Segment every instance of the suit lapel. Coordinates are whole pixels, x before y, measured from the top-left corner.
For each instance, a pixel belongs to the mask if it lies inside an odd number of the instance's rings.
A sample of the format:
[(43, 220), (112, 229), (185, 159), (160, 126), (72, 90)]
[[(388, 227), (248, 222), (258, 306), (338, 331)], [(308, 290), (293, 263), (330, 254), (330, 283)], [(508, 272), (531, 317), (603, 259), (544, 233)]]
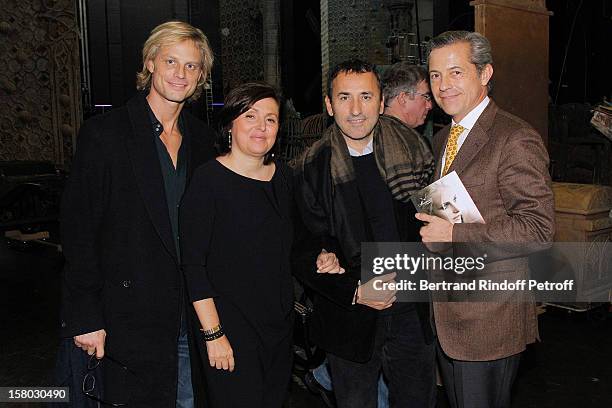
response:
[(477, 122), (470, 131), (466, 139), (449, 168), (448, 173), (456, 171), (459, 176), (466, 166), (475, 158), (482, 147), (486, 142), (488, 138), (487, 134)]
[(460, 176), (463, 171), (476, 157), (482, 148), (487, 142), (489, 137), (487, 132), (492, 125), (494, 117), (498, 109), (491, 99), (489, 103), (476, 122), (474, 126), (470, 131), (467, 137), (449, 168), (448, 173), (455, 171)]
[(136, 181), (149, 216), (159, 236), (167, 250), (173, 257), (177, 258), (175, 245), (172, 236), (172, 230), (169, 217), (163, 177), (161, 170), (151, 124), (149, 118), (143, 95), (138, 95), (130, 100), (127, 105), (129, 115), (132, 128), (126, 139), (126, 143)]
[(435, 155), (436, 163), (433, 180), (435, 181), (440, 178), (442, 162), (445, 149), (449, 135), (450, 129), (450, 125), (447, 125), (437, 133), (438, 137), (434, 139), (433, 150)]

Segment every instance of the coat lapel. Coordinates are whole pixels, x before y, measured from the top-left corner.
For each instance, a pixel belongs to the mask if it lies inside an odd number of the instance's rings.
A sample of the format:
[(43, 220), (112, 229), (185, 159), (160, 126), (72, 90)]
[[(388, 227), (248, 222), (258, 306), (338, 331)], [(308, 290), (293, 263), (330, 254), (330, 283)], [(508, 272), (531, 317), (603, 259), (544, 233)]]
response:
[(440, 178), (442, 161), (446, 144), (448, 139), (450, 128), (449, 124), (439, 131), (438, 136), (434, 141), (433, 148), (434, 153), (436, 161), (433, 180), (435, 181)]
[(199, 162), (198, 158), (200, 154), (199, 145), (194, 141), (195, 131), (193, 128), (191, 120), (188, 119), (187, 115), (182, 114), (181, 119), (183, 127), (182, 136), (183, 136), (182, 143), (186, 144), (182, 147), (187, 148), (188, 154), (184, 156), (186, 163), (186, 189), (189, 184), (192, 175)]
[[(492, 125), (496, 113), (498, 109), (492, 99), (491, 99), (488, 105), (474, 125), (449, 168), (448, 173), (456, 171), (459, 176), (465, 168), (473, 161), (488, 140), (488, 131)], [(440, 144), (434, 146), (434, 151), (438, 152), (437, 157), (436, 169), (434, 175), (435, 180), (440, 179), (441, 165), (450, 129), (450, 125), (440, 131), (441, 138), (439, 138)]]
[(135, 178), (149, 216), (159, 236), (167, 250), (173, 257), (177, 258), (175, 245), (172, 236), (172, 230), (169, 217), (163, 177), (161, 170), (151, 124), (149, 118), (143, 95), (138, 95), (130, 100), (127, 104), (132, 130), (127, 134), (126, 143)]
[(462, 172), (477, 155), (486, 142), (488, 138), (487, 134), (477, 122), (474, 127), (471, 129), (469, 134), (450, 166), (448, 172), (456, 171), (459, 176)]
[(492, 124), (495, 115), (497, 111), (497, 108), (492, 99), (482, 113), (469, 133), (466, 139), (454, 160), (449, 169), (449, 173), (454, 170), (460, 176), (463, 171), (476, 157), (482, 148), (487, 142), (489, 137), (487, 133)]

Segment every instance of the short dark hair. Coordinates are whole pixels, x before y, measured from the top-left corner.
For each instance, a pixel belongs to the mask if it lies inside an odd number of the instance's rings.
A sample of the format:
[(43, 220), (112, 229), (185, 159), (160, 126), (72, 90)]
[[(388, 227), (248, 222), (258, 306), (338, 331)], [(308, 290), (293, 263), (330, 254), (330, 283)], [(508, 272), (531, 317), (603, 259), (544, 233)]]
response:
[[(217, 148), (220, 154), (223, 155), (230, 152), (231, 148), (229, 142), (229, 131), (231, 128), (234, 120), (247, 111), (257, 102), (263, 99), (270, 98), (274, 99), (277, 103), (280, 111), (281, 103), (281, 97), (278, 91), (272, 86), (264, 82), (249, 82), (240, 85), (234, 88), (226, 95), (223, 108), (220, 113), (219, 118), (220, 131), (217, 140)], [(278, 134), (277, 141), (270, 151), (264, 157), (264, 164), (269, 164), (272, 160), (275, 151), (278, 144)]]
[(385, 104), (389, 103), (398, 95), (402, 92), (409, 93), (414, 93), (419, 83), (423, 81), (428, 81), (428, 72), (426, 68), (422, 66), (409, 63), (405, 61), (401, 61), (394, 64), (387, 68), (383, 74), (382, 78), (383, 86), (383, 93), (385, 100)]
[(375, 76), (381, 93), (382, 95), (382, 83), (375, 65), (359, 59), (350, 59), (342, 62), (333, 67), (333, 68), (329, 74), (327, 84), (327, 94), (330, 99), (332, 98), (332, 81), (341, 73), (367, 73), (372, 72)]

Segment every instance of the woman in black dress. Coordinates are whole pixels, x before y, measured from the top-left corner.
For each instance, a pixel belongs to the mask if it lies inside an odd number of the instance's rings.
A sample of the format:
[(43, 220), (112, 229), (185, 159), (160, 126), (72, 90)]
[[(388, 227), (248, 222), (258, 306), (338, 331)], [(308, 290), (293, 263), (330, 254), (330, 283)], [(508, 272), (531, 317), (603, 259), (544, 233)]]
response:
[[(206, 374), (209, 402), (213, 408), (255, 407), (273, 408), (282, 406), (290, 376), (292, 360), (291, 343), (293, 307), (293, 289), (289, 261), (292, 240), (291, 205), (291, 178), (288, 167), (273, 160), (273, 149), (279, 127), (279, 97), (272, 86), (261, 83), (248, 83), (237, 87), (228, 94), (221, 116), (222, 131), (219, 143), (220, 156), (196, 170), (181, 205), (181, 237), (182, 259), (189, 295), (201, 323), (208, 359)], [(316, 266), (325, 271), (341, 270), (333, 254), (321, 253)]]

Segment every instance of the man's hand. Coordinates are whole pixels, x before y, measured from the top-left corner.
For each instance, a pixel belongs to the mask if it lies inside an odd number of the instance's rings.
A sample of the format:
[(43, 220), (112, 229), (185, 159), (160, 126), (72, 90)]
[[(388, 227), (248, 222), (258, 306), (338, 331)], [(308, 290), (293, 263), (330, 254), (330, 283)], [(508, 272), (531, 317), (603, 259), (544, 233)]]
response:
[(429, 215), (424, 213), (417, 213), (415, 216), (417, 219), (426, 223), (420, 230), (420, 234), (424, 243), (432, 242), (430, 243), (452, 242), (452, 238), (453, 224), (448, 221), (436, 216)]
[(229, 341), (225, 335), (215, 340), (205, 342), (210, 366), (225, 370), (233, 371), (235, 366), (235, 362), (232, 348)]
[(106, 331), (103, 329), (80, 335), (74, 337), (74, 341), (75, 345), (85, 351), (90, 355), (96, 354), (96, 358), (99, 359), (103, 358), (105, 353), (104, 349), (105, 343)]
[(342, 274), (346, 270), (339, 265), (339, 261), (334, 253), (327, 252), (324, 248), (318, 256), (316, 261), (317, 273), (335, 273)]
[(395, 282), (396, 273), (385, 274), (387, 275), (376, 276), (364, 284), (360, 285), (357, 290), (357, 300), (355, 302), (372, 308), (378, 310), (382, 310), (391, 306), (396, 299), (395, 293), (398, 291), (386, 289), (378, 290), (374, 288), (374, 283), (377, 281), (381, 281), (375, 285), (381, 288), (383, 287), (382, 283), (391, 282)]

